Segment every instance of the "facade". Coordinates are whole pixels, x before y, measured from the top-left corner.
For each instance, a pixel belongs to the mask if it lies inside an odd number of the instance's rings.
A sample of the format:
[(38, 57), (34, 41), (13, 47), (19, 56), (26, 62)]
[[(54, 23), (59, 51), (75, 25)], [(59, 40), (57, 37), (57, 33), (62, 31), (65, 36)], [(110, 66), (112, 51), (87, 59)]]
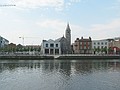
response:
[(6, 39), (0, 36), (0, 48), (2, 48), (8, 45), (9, 43), (10, 42)]
[(47, 54), (52, 55), (61, 54), (61, 51), (60, 42), (55, 41), (51, 39), (50, 38), (47, 42), (47, 40), (43, 40), (42, 42), (41, 49), (41, 54)]
[(116, 40), (112, 40), (109, 44), (109, 48), (111, 49), (109, 52), (109, 53), (114, 54), (120, 54), (120, 39)]
[(109, 46), (109, 40), (105, 39), (106, 40), (93, 40), (92, 43), (92, 47), (94, 55), (96, 53), (106, 53), (107, 55)]
[(73, 53), (78, 54), (91, 54), (92, 53), (91, 49), (92, 51), (92, 41), (90, 36), (88, 39), (84, 39), (82, 36), (81, 39), (77, 38), (74, 43), (73, 46)]
[(62, 54), (68, 54), (70, 50), (68, 46), (68, 42), (66, 38), (64, 36), (60, 38), (55, 40), (55, 41), (60, 43), (61, 53)]

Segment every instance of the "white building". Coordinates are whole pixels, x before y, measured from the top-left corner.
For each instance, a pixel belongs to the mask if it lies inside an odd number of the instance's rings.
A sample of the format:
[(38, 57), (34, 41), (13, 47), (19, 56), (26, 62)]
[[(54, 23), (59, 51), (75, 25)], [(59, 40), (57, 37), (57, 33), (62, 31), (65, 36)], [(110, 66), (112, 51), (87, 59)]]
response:
[[(104, 53), (109, 53), (108, 52), (109, 45), (109, 41), (106, 39), (103, 40), (94, 40), (92, 41), (92, 45), (93, 53), (96, 53), (96, 51), (100, 53), (102, 52), (102, 49)], [(105, 51), (106, 49), (106, 52)]]
[(61, 51), (60, 42), (55, 41), (51, 39), (50, 38), (47, 42), (47, 40), (43, 40), (41, 46), (41, 54), (49, 54), (53, 55), (57, 54), (61, 54)]

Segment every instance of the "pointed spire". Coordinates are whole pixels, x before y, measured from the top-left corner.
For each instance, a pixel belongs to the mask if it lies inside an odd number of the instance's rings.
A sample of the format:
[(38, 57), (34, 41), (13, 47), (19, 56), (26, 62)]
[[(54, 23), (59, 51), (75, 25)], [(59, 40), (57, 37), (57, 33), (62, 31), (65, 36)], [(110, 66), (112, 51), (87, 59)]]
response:
[(67, 24), (67, 28), (65, 29), (70, 29), (69, 22)]

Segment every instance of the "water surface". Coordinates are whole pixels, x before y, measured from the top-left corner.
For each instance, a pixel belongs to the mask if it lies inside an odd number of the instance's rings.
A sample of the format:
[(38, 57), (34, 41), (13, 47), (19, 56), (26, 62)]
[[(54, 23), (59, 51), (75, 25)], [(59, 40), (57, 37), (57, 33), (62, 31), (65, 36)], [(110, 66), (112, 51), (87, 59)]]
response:
[(26, 60), (28, 61), (22, 60), (1, 60), (0, 63), (0, 90), (120, 90), (120, 60)]

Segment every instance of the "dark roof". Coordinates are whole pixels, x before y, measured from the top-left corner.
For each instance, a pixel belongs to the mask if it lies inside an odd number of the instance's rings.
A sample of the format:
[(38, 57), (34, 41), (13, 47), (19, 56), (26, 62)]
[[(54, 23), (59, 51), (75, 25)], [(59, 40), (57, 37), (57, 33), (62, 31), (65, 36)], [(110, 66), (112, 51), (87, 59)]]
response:
[(61, 37), (55, 40), (55, 42), (59, 42), (63, 39), (67, 39), (64, 37), (65, 36)]

